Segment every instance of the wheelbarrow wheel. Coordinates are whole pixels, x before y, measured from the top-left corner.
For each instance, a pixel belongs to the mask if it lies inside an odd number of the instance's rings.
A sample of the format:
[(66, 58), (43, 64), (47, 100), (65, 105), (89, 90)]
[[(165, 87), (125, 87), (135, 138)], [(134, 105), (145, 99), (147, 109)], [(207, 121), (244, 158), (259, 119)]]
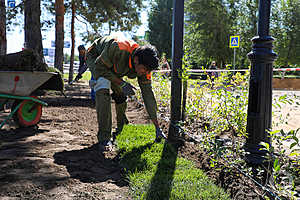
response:
[(17, 105), (21, 103), (21, 104), (18, 110), (14, 113), (13, 118), (16, 123), (21, 127), (28, 127), (36, 125), (40, 120), (41, 119), (42, 111), (42, 105), (37, 103), (30, 100), (22, 100), (24, 101), (19, 100), (15, 100), (15, 101), (12, 107), (12, 111), (14, 110)]

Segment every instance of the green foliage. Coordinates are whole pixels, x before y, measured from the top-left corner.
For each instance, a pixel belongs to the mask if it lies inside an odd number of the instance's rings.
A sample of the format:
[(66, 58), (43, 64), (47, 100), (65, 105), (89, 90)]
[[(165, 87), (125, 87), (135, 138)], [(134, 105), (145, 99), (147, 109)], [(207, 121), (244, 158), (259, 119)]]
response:
[(273, 10), (271, 32), (273, 36), (277, 39), (274, 44), (274, 49), (278, 56), (277, 61), (276, 59), (276, 64), (282, 66), (296, 65), (300, 63), (300, 55), (296, 52), (300, 52), (300, 46), (296, 44), (300, 44), (300, 4), (299, 0), (278, 0), (273, 3)]
[(115, 31), (113, 30), (124, 31), (130, 30), (135, 26), (141, 24), (140, 19), (140, 15), (142, 7), (143, 7), (142, 0), (133, 0), (135, 1), (127, 0), (116, 0), (112, 1), (104, 0), (76, 0), (76, 13), (86, 21), (89, 26), (92, 27), (92, 32), (87, 32), (84, 36), (84, 40), (89, 41), (93, 41), (97, 35), (103, 35), (104, 27), (108, 27), (108, 32)]
[[(247, 137), (246, 128), (247, 116), (249, 71), (244, 74), (227, 72), (220, 74), (212, 81), (209, 76), (207, 81), (199, 80), (192, 80), (188, 79), (188, 71), (189, 67), (184, 65), (181, 78), (188, 82), (188, 90), (187, 101), (185, 110), (186, 114), (186, 120), (180, 123), (181, 128), (188, 134), (197, 139), (210, 156), (210, 167), (214, 170), (230, 170), (233, 166), (237, 166), (246, 173), (250, 173), (251, 169), (247, 167), (243, 158), (245, 154), (243, 147)], [(272, 146), (267, 143), (263, 144), (268, 152), (271, 152), (270, 156), (273, 160), (273, 171), (269, 172), (273, 176), (275, 183), (274, 193), (286, 198), (295, 199), (296, 192), (295, 188), (300, 182), (300, 145), (298, 136), (300, 129), (288, 131), (281, 130), (270, 132), (271, 141), (273, 141)], [(155, 72), (152, 85), (158, 102), (160, 112), (163, 119), (168, 117), (170, 103), (171, 83), (167, 78)], [(283, 115), (281, 108), (286, 104), (294, 105), (299, 107), (300, 103), (298, 96), (282, 95), (273, 97), (273, 118), (279, 118), (279, 124), (286, 124), (291, 116), (289, 113)], [(220, 138), (230, 138), (230, 143), (226, 143)], [(186, 57), (184, 57), (183, 63), (188, 65)], [(279, 125), (273, 123), (273, 127)]]
[(154, 126), (144, 125), (129, 125), (124, 127), (121, 135), (117, 136), (117, 143), (121, 156), (121, 163), (125, 168), (128, 175), (130, 190), (133, 199), (151, 199), (155, 200), (164, 199), (176, 200), (180, 199), (184, 200), (205, 199), (229, 199), (229, 196), (221, 189), (212, 183), (206, 175), (200, 170), (196, 168), (192, 162), (182, 158), (177, 158), (177, 150), (170, 143), (154, 143), (155, 135), (155, 130)]
[(173, 0), (156, 0), (153, 2), (151, 2), (151, 9), (149, 13), (149, 29), (147, 32), (147, 39), (151, 44), (156, 46), (160, 53), (165, 53), (167, 58), (171, 58), (172, 38), (172, 14)]
[(228, 42), (231, 31), (231, 21), (229, 17), (228, 8), (227, 10), (223, 1), (213, 0), (212, 1), (206, 0), (189, 0), (185, 2), (186, 12), (185, 29), (186, 33), (184, 37), (184, 46), (188, 46), (189, 51), (187, 52), (192, 59), (199, 65), (206, 65), (206, 63), (210, 63), (210, 61), (215, 60), (219, 63), (223, 63), (224, 64), (230, 62), (230, 60), (232, 53), (228, 47), (229, 42)]
[[(283, 129), (269, 132), (271, 139), (272, 137), (273, 145), (277, 147), (275, 148), (267, 143), (261, 143), (264, 149), (269, 153), (265, 158), (274, 163), (271, 172), (268, 172), (272, 175), (274, 182), (274, 186), (277, 193), (281, 196), (285, 198), (292, 199), (297, 199), (296, 193), (296, 182), (300, 183), (300, 159), (299, 161), (300, 153), (300, 143), (297, 134), (300, 130), (300, 127), (296, 130), (292, 130), (286, 133)], [(288, 142), (290, 143), (289, 148), (283, 146)], [(272, 157), (275, 153), (276, 157)]]
[[(199, 65), (205, 65), (212, 60), (216, 60), (219, 65), (224, 65), (228, 63), (232, 63), (233, 54), (233, 50), (228, 47), (230, 35), (240, 35), (240, 46), (237, 50), (236, 62), (237, 68), (242, 68), (249, 65), (249, 61), (246, 55), (251, 51), (252, 47), (251, 38), (257, 35), (258, 11), (258, 0), (251, 1), (247, 0), (236, 1), (236, 0), (215, 1), (199, 0), (189, 0), (185, 2), (186, 9), (185, 38), (184, 46), (189, 46), (189, 53), (191, 58)], [(274, 50), (278, 55), (278, 59), (274, 62), (278, 65), (285, 66), (299, 64), (300, 58), (298, 52), (299, 52), (300, 34), (300, 2), (297, 0), (276, 0), (272, 2), (270, 26), (270, 34), (276, 38), (274, 45)]]
[[(87, 81), (91, 80), (91, 72), (90, 71), (86, 71), (86, 72), (82, 74), (82, 78), (79, 80), (83, 80)], [(64, 79), (68, 79), (69, 75), (68, 73), (64, 73)], [(77, 74), (75, 72), (74, 76), (75, 78)]]

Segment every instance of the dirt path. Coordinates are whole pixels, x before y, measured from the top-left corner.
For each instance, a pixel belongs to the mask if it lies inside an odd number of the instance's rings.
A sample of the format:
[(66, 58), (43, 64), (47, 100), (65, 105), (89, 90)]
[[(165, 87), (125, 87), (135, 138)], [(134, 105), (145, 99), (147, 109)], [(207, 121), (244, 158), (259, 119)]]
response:
[[(96, 144), (96, 134), (97, 130), (96, 115), (94, 104), (89, 97), (89, 89), (87, 83), (79, 83), (70, 87), (66, 85), (66, 92), (67, 98), (57, 94), (50, 94), (41, 98), (50, 105), (43, 107), (43, 113), (42, 118), (37, 128), (15, 129), (13, 122), (0, 131), (0, 139), (1, 143), (0, 150), (0, 199), (48, 199), (130, 199), (128, 195), (128, 187), (121, 175), (121, 168), (118, 164), (118, 155), (114, 153), (105, 157), (97, 152)], [(142, 108), (139, 109), (129, 103), (128, 116), (130, 123), (149, 123)]]

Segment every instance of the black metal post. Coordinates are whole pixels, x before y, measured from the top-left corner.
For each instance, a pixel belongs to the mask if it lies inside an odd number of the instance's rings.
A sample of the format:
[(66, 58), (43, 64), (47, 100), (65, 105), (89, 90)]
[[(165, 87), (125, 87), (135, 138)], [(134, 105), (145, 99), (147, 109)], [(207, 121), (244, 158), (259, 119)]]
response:
[(271, 144), (271, 142), (267, 130), (271, 128), (272, 106), (272, 87), (273, 63), (277, 56), (272, 50), (273, 46), (272, 44), (274, 40), (269, 34), (271, 0), (259, 0), (259, 7), (258, 35), (252, 39), (253, 44), (252, 51), (247, 55), (251, 62), (250, 80), (248, 104), (247, 128), (248, 136), (245, 146), (245, 150), (250, 153), (246, 157), (247, 161), (252, 164), (262, 164), (264, 160), (265, 151), (260, 150), (261, 147), (260, 142), (265, 142)]
[(181, 114), (181, 110), (182, 88), (182, 81), (178, 74), (182, 68), (183, 46), (183, 34), (184, 12), (184, 0), (174, 0), (173, 9), (173, 19), (172, 42), (172, 71), (171, 94), (171, 122), (169, 127), (169, 131), (168, 138), (172, 140), (172, 139), (176, 139), (179, 135), (179, 130), (175, 127), (179, 120), (180, 122)]

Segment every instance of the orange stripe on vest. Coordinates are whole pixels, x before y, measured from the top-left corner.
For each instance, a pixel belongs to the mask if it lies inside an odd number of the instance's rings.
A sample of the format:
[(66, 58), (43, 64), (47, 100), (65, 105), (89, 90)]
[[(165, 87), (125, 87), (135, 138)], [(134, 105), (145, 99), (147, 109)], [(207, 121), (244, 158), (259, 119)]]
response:
[(151, 80), (151, 72), (146, 74), (146, 78), (149, 80)]
[[(115, 39), (116, 43), (117, 42), (120, 49), (120, 50), (124, 50), (130, 53), (131, 55), (132, 53), (135, 49), (139, 47), (139, 45), (133, 41), (131, 40), (127, 40), (119, 38)], [(131, 57), (130, 55), (129, 60), (129, 66), (130, 70), (132, 68)]]

